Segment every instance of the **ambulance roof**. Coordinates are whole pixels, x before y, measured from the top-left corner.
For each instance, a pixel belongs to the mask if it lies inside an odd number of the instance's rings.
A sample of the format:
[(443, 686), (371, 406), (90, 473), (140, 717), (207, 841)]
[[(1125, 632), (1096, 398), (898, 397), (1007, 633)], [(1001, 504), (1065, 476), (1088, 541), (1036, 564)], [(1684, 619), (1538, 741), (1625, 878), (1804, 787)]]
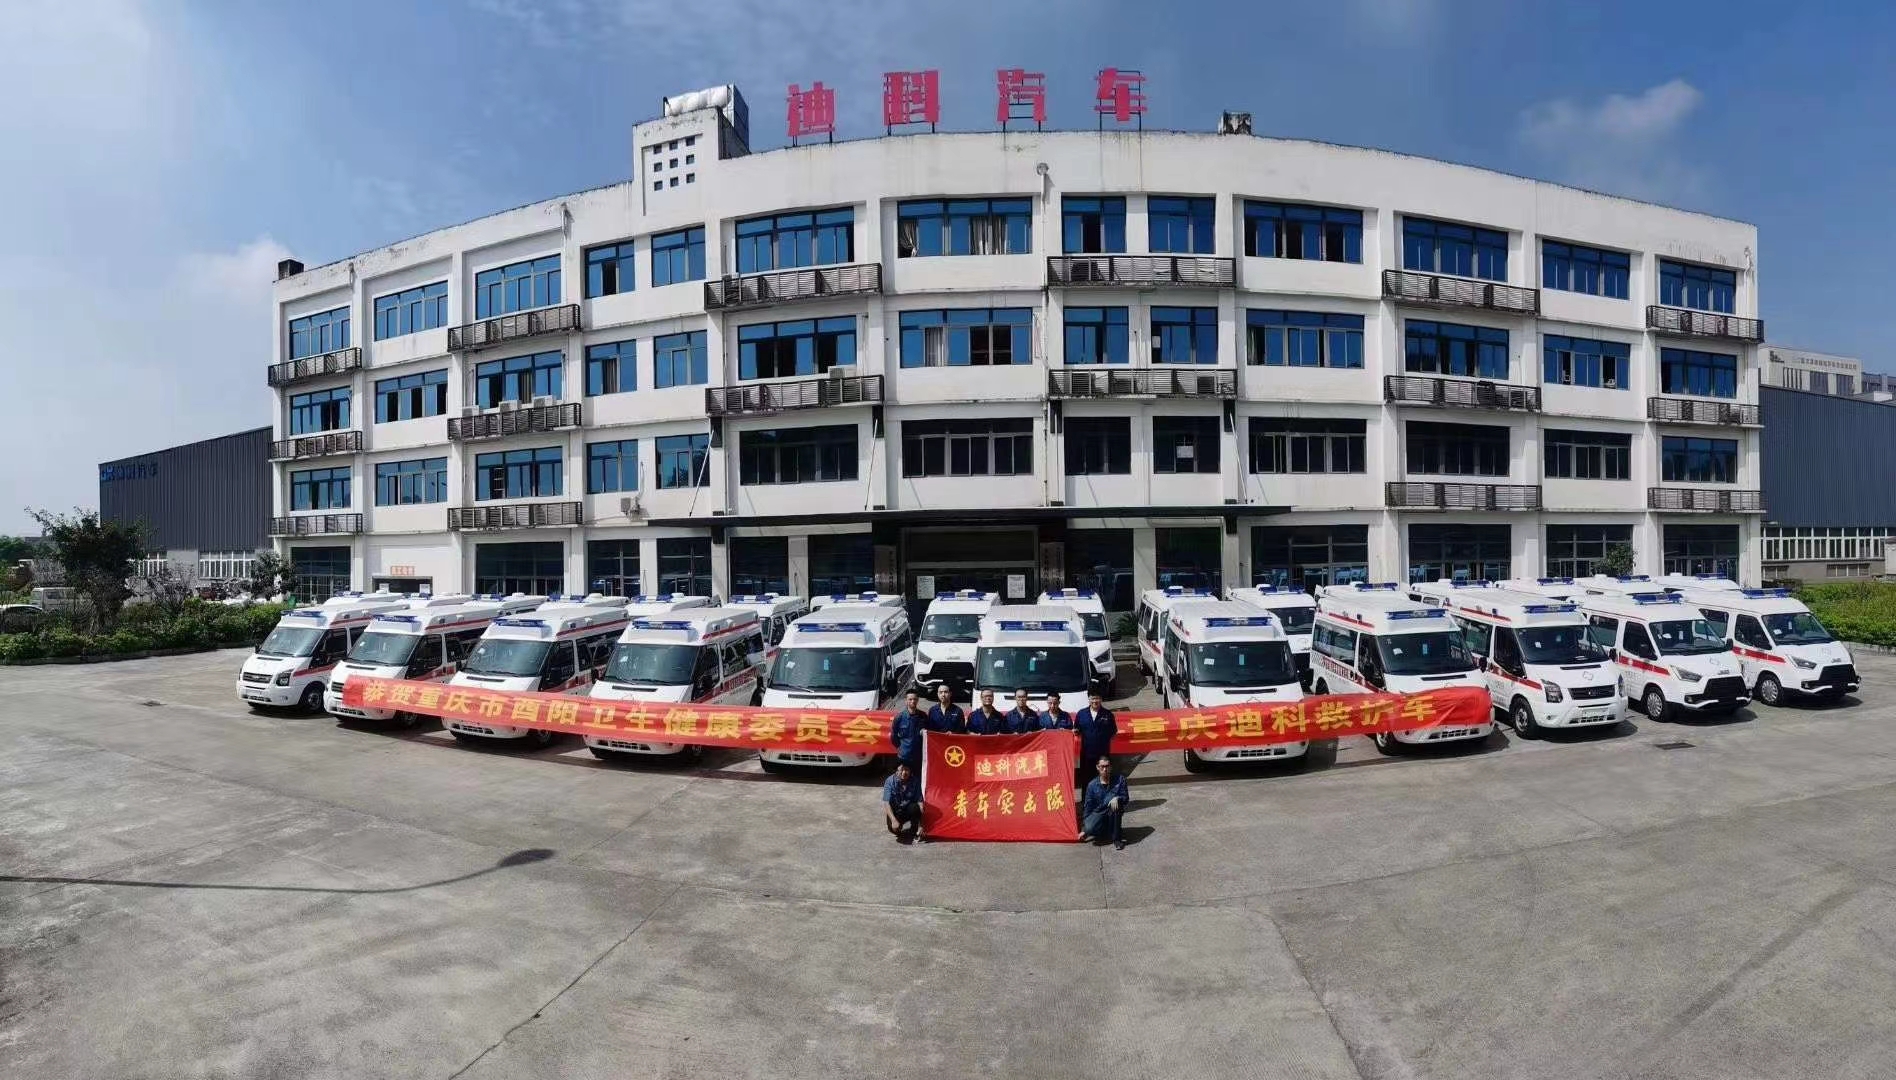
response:
[(620, 638), (622, 642), (676, 643), (696, 644), (740, 634), (759, 623), (757, 610), (747, 607), (696, 607), (664, 613), (634, 616)]
[(1445, 578), (1432, 581), (1414, 582), (1409, 585), (1409, 594), (1428, 597), (1444, 601), (1449, 601), (1458, 596), (1492, 590), (1496, 587), (1487, 579), (1452, 579)]
[(550, 639), (592, 630), (616, 629), (625, 625), (628, 614), (623, 604), (624, 598), (599, 598), (599, 602), (551, 602), (530, 613), (497, 618), (489, 626), (484, 636), (493, 638)]
[(1583, 611), (1639, 620), (1672, 620), (1701, 617), (1697, 609), (1686, 604), (1678, 594), (1665, 592), (1654, 586), (1643, 592), (1596, 592), (1577, 599)]
[(1520, 592), (1498, 588), (1467, 590), (1448, 599), (1448, 610), (1511, 626), (1568, 625), (1586, 622), (1577, 602), (1549, 597), (1541, 594)]
[(1688, 604), (1753, 615), (1805, 613), (1809, 610), (1789, 589), (1728, 589), (1717, 587), (1710, 589), (1684, 589), (1677, 592)]
[(1066, 605), (1015, 605), (995, 608), (981, 619), (978, 643), (985, 646), (1085, 646), (1084, 625), (1076, 609)]
[(998, 593), (969, 589), (938, 592), (926, 608), (927, 614), (986, 614), (998, 601)]
[(497, 593), (475, 594), (469, 599), (476, 602), (498, 603), (504, 611), (530, 610), (545, 604), (549, 600), (547, 596), (516, 592), (504, 594)]
[(504, 613), (501, 605), (490, 602), (463, 602), (400, 612), (377, 613), (371, 621), (369, 629), (374, 632), (417, 635), (442, 632), (451, 629), (483, 626)]
[(903, 606), (904, 600), (900, 594), (884, 594), (874, 591), (867, 591), (858, 593), (838, 593), (812, 597), (811, 606), (813, 611), (828, 606), (839, 604), (845, 604), (869, 606)]
[(1296, 586), (1262, 585), (1247, 587), (1238, 587), (1227, 590), (1227, 599), (1233, 601), (1268, 610), (1315, 607), (1317, 600), (1304, 589)]
[(1508, 579), (1495, 582), (1498, 588), (1516, 592), (1534, 594), (1561, 599), (1568, 599), (1582, 594), (1586, 591), (1570, 577), (1542, 577), (1530, 579)]
[(1062, 588), (1041, 592), (1037, 602), (1041, 606), (1065, 606), (1084, 613), (1103, 613), (1105, 609), (1102, 599), (1096, 589)]
[(808, 605), (804, 598), (798, 595), (769, 592), (758, 594), (738, 594), (728, 598), (727, 605), (756, 609), (765, 613), (775, 613), (781, 611), (807, 609)]
[(679, 610), (712, 607), (712, 600), (708, 597), (678, 593), (638, 595), (628, 599), (620, 598), (629, 615), (660, 614)]
[(1663, 591), (1663, 586), (1654, 582), (1650, 575), (1634, 575), (1612, 576), (1600, 574), (1576, 579), (1575, 584), (1589, 594), (1608, 593), (1632, 594)]
[(843, 647), (876, 645), (892, 637), (898, 625), (906, 625), (907, 617), (904, 607), (872, 603), (855, 603), (803, 615), (789, 624), (780, 643), (783, 647)]
[(315, 628), (325, 628), (340, 625), (354, 625), (367, 623), (375, 613), (400, 610), (406, 607), (408, 597), (391, 593), (362, 594), (358, 593), (341, 593), (331, 597), (320, 606), (290, 610), (281, 616), (281, 621), (293, 625)]
[(1739, 591), (1743, 588), (1736, 582), (1721, 575), (1711, 574), (1666, 574), (1656, 579), (1656, 584), (1668, 589), (1678, 590), (1687, 589), (1722, 591)]
[(1327, 586), (1322, 589), (1318, 606), (1318, 620), (1329, 619), (1354, 629), (1388, 633), (1431, 632), (1455, 628), (1444, 608), (1418, 603), (1399, 591), (1396, 583), (1355, 583), (1344, 586)]
[(1223, 641), (1286, 640), (1281, 619), (1251, 604), (1234, 600), (1194, 600), (1173, 605), (1168, 613), (1169, 623), (1175, 635), (1188, 643), (1196, 644)]
[(1213, 600), (1217, 599), (1216, 594), (1210, 590), (1195, 587), (1177, 586), (1169, 586), (1165, 588), (1149, 590), (1140, 595), (1142, 602), (1148, 606), (1166, 611), (1173, 604), (1185, 599), (1202, 599)]

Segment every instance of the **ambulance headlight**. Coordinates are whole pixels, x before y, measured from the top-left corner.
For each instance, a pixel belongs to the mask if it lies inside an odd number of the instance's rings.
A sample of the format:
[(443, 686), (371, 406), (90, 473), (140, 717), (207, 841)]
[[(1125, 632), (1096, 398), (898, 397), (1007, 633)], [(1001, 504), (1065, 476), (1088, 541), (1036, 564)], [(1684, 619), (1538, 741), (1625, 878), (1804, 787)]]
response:
[(1798, 669), (1813, 670), (1819, 667), (1815, 662), (1801, 657), (1793, 657), (1793, 662)]
[(278, 673), (274, 681), (276, 685), (286, 687), (290, 685), (291, 681), (291, 673), (288, 669)]
[(928, 663), (933, 661), (933, 658), (927, 649), (918, 644), (916, 650), (916, 659), (921, 662)]
[(1551, 681), (1544, 684), (1544, 690), (1546, 701), (1550, 703), (1561, 703), (1564, 699), (1564, 693), (1560, 687)]
[(1699, 673), (1683, 668), (1675, 668), (1674, 671), (1678, 678), (1689, 684), (1695, 684), (1700, 682), (1704, 679)]

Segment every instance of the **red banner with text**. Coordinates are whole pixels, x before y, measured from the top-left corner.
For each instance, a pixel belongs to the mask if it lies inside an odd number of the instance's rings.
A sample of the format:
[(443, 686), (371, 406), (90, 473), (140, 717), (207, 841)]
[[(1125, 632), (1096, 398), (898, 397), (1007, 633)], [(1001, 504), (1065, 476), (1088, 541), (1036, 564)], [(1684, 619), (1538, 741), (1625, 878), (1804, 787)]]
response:
[(930, 839), (1044, 842), (1073, 842), (1076, 836), (1074, 773), (1075, 739), (1063, 729), (1020, 735), (979, 735), (928, 733), (925, 737), (923, 776), (923, 826)]

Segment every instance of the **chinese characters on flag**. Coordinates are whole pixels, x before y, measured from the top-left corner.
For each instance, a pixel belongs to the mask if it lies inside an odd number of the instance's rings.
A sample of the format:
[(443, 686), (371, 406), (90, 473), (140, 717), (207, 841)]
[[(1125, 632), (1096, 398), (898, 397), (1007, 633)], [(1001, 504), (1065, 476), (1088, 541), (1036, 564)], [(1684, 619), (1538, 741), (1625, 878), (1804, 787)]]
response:
[(1009, 120), (1032, 120), (1037, 130), (1045, 123), (1046, 107), (1044, 73), (1027, 71), (1017, 68), (997, 70), (997, 121), (1005, 131)]
[(1110, 114), (1119, 124), (1125, 124), (1136, 116), (1142, 118), (1145, 108), (1144, 88), (1145, 76), (1138, 71), (1112, 68), (1104, 68), (1097, 74), (1095, 112), (1103, 118)]
[(788, 135), (794, 146), (800, 137), (820, 134), (828, 136), (833, 140), (835, 128), (835, 92), (819, 80), (806, 89), (792, 83), (787, 89), (787, 123)]
[(1072, 732), (1061, 730), (1009, 736), (958, 735), (930, 732), (925, 735), (923, 777), (923, 827), (931, 838), (999, 841), (1072, 842), (1076, 835), (1073, 776), (1076, 747)]
[(888, 72), (884, 74), (883, 107), (885, 131), (892, 131), (893, 127), (915, 123), (928, 123), (932, 131), (939, 120), (939, 72), (933, 69), (916, 72)]

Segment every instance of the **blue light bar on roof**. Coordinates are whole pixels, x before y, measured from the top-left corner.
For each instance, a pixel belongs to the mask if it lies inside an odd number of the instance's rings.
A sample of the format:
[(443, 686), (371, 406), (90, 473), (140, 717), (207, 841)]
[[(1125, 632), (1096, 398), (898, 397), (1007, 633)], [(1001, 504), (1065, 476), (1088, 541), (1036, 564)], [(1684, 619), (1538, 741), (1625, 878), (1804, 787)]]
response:
[(1236, 627), (1267, 626), (1271, 625), (1272, 619), (1268, 616), (1216, 616), (1206, 618), (1205, 623), (1207, 627)]
[(1524, 606), (1524, 610), (1528, 613), (1555, 613), (1572, 612), (1578, 610), (1578, 605), (1573, 603), (1557, 603), (1553, 604), (1532, 604)]
[(632, 623), (633, 627), (644, 630), (676, 630), (687, 631), (693, 628), (692, 622), (681, 620), (663, 620), (635, 619)]
[(1631, 599), (1637, 604), (1646, 605), (1671, 604), (1683, 604), (1682, 598), (1676, 594), (1668, 593), (1642, 593), (1632, 595)]
[(1054, 597), (1069, 597), (1092, 598), (1098, 595), (1096, 590), (1067, 587), (1047, 591), (1047, 596)]
[(1378, 590), (1394, 591), (1398, 589), (1398, 584), (1394, 582), (1356, 582), (1352, 584), (1354, 588), (1365, 591)]
[(1442, 610), (1433, 610), (1403, 611), (1395, 611), (1387, 613), (1390, 620), (1434, 619), (1446, 615)]
[(1276, 595), (1303, 594), (1305, 590), (1295, 586), (1273, 585), (1262, 585), (1254, 587), (1260, 595)]
[(1492, 587), (1492, 582), (1486, 579), (1459, 579), (1451, 581), (1451, 588), (1487, 588)]
[(547, 626), (545, 620), (537, 618), (501, 618), (495, 620), (494, 625), (520, 627), (535, 627), (543, 629)]
[(1573, 584), (1573, 578), (1569, 577), (1542, 577), (1537, 579), (1537, 584), (1544, 585), (1549, 585), (1560, 584), (1569, 585)]
[(805, 632), (830, 633), (866, 633), (866, 624), (858, 622), (846, 622), (844, 623), (824, 623), (802, 624), (800, 629)]
[(319, 609), (297, 609), (286, 613), (282, 618), (314, 618), (321, 619), (325, 613)]
[(1000, 630), (1025, 631), (1064, 631), (1070, 629), (1070, 625), (1063, 621), (1041, 620), (999, 620), (997, 625)]
[(1175, 586), (1168, 586), (1163, 590), (1166, 595), (1173, 596), (1185, 596), (1208, 595), (1205, 591), (1195, 587)]
[(761, 603), (770, 602), (779, 598), (781, 594), (773, 592), (759, 594), (741, 594), (731, 597), (732, 603)]
[(406, 614), (381, 614), (376, 616), (375, 621), (382, 622), (396, 622), (417, 624), (421, 621), (418, 616)]
[(1772, 588), (1768, 589), (1760, 588), (1746, 588), (1740, 590), (1741, 595), (1750, 598), (1788, 598), (1793, 595), (1791, 590), (1784, 588)]
[(1617, 576), (1615, 580), (1622, 582), (1649, 582), (1653, 579), (1648, 575), (1624, 575)]

